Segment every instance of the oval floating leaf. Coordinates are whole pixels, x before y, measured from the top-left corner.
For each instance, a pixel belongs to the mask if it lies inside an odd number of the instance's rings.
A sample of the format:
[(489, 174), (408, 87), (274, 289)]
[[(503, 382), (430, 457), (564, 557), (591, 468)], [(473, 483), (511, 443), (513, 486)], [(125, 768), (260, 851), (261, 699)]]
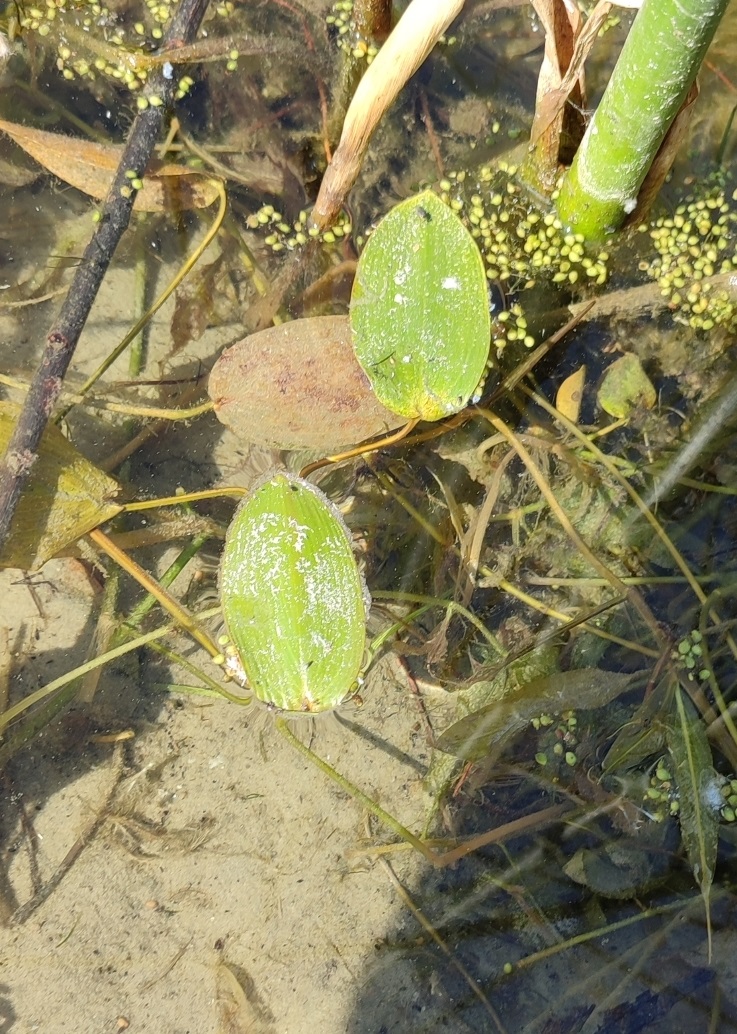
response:
[[(118, 484), (88, 461), (68, 442), (54, 425), (49, 425), (43, 435), (39, 453), (13, 519), (10, 534), (0, 555), (0, 568), (17, 567), (26, 570), (35, 570), (79, 539), (84, 534), (121, 511), (122, 506), (113, 500), (119, 491)], [(5, 451), (20, 412), (20, 407), (6, 401), (0, 404), (0, 451)]]
[(458, 217), (433, 193), (428, 190), (397, 205), (376, 227), (359, 259), (352, 294), (350, 315), (356, 355), (382, 404), (407, 419), (437, 420), (463, 409), (483, 376), (489, 354), (490, 324), (486, 277), (480, 251)]
[(319, 489), (303, 479), (280, 472), (259, 484), (241, 504), (228, 530), (220, 571), (221, 602), (227, 630), (235, 656), (228, 663), (233, 667), (239, 659), (249, 685), (258, 699), (284, 710), (318, 712), (335, 708), (353, 690), (363, 661), (368, 596), (352, 551), (349, 533), (339, 513)]
[(218, 418), (242, 440), (262, 445), (290, 449), (312, 449), (326, 453), (337, 452), (397, 427), (403, 422), (378, 401), (353, 352), (348, 316), (328, 316), (301, 319), (264, 330), (239, 341), (221, 354), (211, 373), (208, 388)]
[[(104, 144), (29, 127), (0, 119), (0, 128), (47, 170), (68, 184), (97, 199), (103, 199), (107, 194), (123, 153), (123, 145)], [(143, 187), (136, 195), (134, 209), (138, 211), (152, 211), (185, 210), (208, 207), (218, 198), (218, 191), (208, 178), (183, 166), (155, 161), (149, 162), (143, 181)]]

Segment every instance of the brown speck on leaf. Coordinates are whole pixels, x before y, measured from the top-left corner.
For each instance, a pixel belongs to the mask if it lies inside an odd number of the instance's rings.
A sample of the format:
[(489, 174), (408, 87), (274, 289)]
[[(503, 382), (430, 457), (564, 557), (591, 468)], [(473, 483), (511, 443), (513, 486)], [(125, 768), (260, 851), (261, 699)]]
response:
[(25, 473), (30, 469), (37, 458), (33, 452), (29, 450), (13, 451), (8, 454), (7, 461), (8, 468), (14, 476)]

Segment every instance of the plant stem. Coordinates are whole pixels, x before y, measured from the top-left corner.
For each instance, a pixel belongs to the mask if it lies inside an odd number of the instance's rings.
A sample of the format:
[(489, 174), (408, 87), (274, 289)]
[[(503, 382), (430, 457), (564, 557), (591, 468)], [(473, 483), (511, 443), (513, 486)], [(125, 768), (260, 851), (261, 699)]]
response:
[(557, 204), (560, 219), (574, 231), (594, 240), (615, 232), (636, 206), (638, 193), (662, 142), (698, 73), (703, 58), (727, 6), (728, 0), (644, 0), (631, 29), (602, 100), (590, 123), (572, 166), (565, 178)]
[(387, 37), (391, 28), (392, 6), (391, 0), (354, 0), (353, 17), (358, 34), (363, 38), (381, 42)]
[[(129, 223), (136, 192), (131, 189), (129, 171), (142, 175), (159, 136), (176, 88), (176, 78), (165, 79), (163, 69), (151, 77), (149, 90), (164, 102), (160, 105), (151, 105), (136, 116), (96, 230), (88, 244), (56, 321), (49, 332), (41, 362), (35, 374), (19, 419), (0, 465), (0, 550), (6, 541), (14, 513), (33, 466), (38, 457), (37, 451), (43, 432), (61, 391), (63, 380), (93, 303), (118, 243)], [(183, 0), (176, 9), (165, 38), (165, 46), (175, 48), (193, 40), (207, 7), (208, 0)]]
[(278, 716), (275, 721), (278, 731), (288, 740), (290, 744), (343, 790), (366, 808), (376, 819), (409, 844), (433, 864), (437, 864), (435, 856), (429, 847), (377, 804), (357, 787), (316, 754), (292, 732), (286, 719)]

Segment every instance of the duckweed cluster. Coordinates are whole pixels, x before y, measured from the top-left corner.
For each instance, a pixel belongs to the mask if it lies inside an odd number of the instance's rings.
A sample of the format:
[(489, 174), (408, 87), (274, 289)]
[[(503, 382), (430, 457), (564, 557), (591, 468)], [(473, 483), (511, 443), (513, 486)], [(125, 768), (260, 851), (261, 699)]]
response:
[(676, 816), (680, 809), (680, 805), (677, 787), (664, 757), (657, 764), (650, 777), (643, 799), (643, 803), (650, 819), (656, 822), (662, 822), (668, 817)]
[(263, 242), (276, 253), (286, 250), (291, 251), (306, 244), (311, 240), (316, 240), (328, 245), (334, 244), (351, 233), (352, 225), (348, 216), (342, 212), (333, 226), (322, 231), (313, 226), (309, 226), (309, 213), (305, 210), (300, 212), (297, 220), (292, 223), (287, 222), (281, 213), (270, 204), (261, 207), (258, 211), (247, 218), (246, 223), (250, 229), (265, 229), (269, 231)]
[[(471, 176), (464, 172), (451, 172), (437, 187), (439, 196), (463, 220), (478, 243), (485, 264), (488, 280), (499, 283), (501, 300), (492, 306), (492, 330), (497, 353), (501, 353), (508, 343), (519, 342), (531, 349), (537, 342), (529, 330), (524, 306), (519, 295), (542, 279), (569, 289), (586, 284), (601, 285), (606, 282), (608, 253), (587, 254), (582, 235), (566, 234), (559, 219), (551, 212), (544, 213), (538, 210), (515, 179), (517, 168), (502, 162), (496, 167), (484, 166), (470, 190)], [(348, 217), (343, 213), (334, 227), (322, 232), (308, 226), (308, 212), (302, 211), (294, 223), (289, 222), (271, 205), (265, 205), (247, 219), (248, 228), (268, 230), (263, 242), (274, 251), (293, 250), (314, 238), (330, 245), (349, 234), (352, 228)], [(492, 133), (499, 132), (499, 122), (491, 126)], [(360, 249), (364, 238), (358, 237), (355, 242)]]
[(602, 251), (592, 257), (586, 252), (583, 235), (566, 233), (560, 221), (553, 212), (542, 212), (532, 203), (523, 187), (515, 181), (517, 167), (502, 161), (496, 166), (483, 166), (479, 174), (476, 192), (468, 196), (467, 177), (463, 172), (451, 174), (440, 183), (441, 198), (465, 218), (485, 258), (489, 279), (509, 283), (515, 291), (530, 286), (541, 277), (546, 277), (556, 284), (592, 283), (600, 286), (606, 282), (609, 253)]
[[(44, 0), (43, 6), (19, 8), (18, 29), (57, 40), (56, 67), (65, 80), (85, 79), (89, 81), (106, 78), (133, 92), (140, 91), (146, 85), (150, 70), (157, 65), (148, 52), (160, 45), (164, 35), (164, 28), (171, 16), (175, 0), (145, 0), (145, 7), (130, 16), (142, 15), (141, 20), (123, 23), (118, 15), (98, 0)], [(235, 9), (232, 0), (222, 0), (214, 8), (216, 15), (229, 18)], [(184, 97), (194, 82), (191, 78), (184, 76), (177, 81), (177, 99)], [(139, 95), (137, 104), (140, 110), (163, 103), (159, 97)], [(232, 71), (237, 67), (238, 52), (230, 51), (225, 57), (227, 70)], [(172, 78), (175, 72), (169, 64)]]
[(724, 802), (720, 810), (720, 814), (725, 822), (731, 823), (737, 821), (737, 779), (726, 779), (721, 788), (721, 795)]
[(574, 767), (578, 761), (575, 749), (578, 744), (577, 733), (578, 720), (574, 711), (565, 711), (558, 722), (549, 714), (544, 713), (537, 717), (532, 719), (531, 723), (534, 729), (542, 734), (540, 744), (541, 748), (535, 755), (535, 761), (542, 767), (546, 767), (552, 762), (559, 765), (563, 763), (570, 768)]
[(369, 65), (379, 50), (376, 46), (360, 36), (353, 18), (353, 0), (338, 0), (332, 7), (326, 19), (328, 25), (334, 33), (337, 44), (341, 50), (359, 60), (365, 60)]
[(700, 681), (707, 681), (710, 676), (709, 669), (703, 666), (703, 638), (699, 630), (693, 630), (681, 640), (673, 654), (674, 659), (678, 661), (687, 669), (689, 679), (694, 680), (697, 676)]
[[(377, 46), (372, 42), (362, 37), (357, 28), (353, 16), (354, 0), (338, 0), (331, 8), (325, 21), (334, 34), (338, 47), (347, 54), (358, 60), (365, 60), (367, 64), (371, 63), (378, 52)], [(456, 44), (456, 37), (448, 37), (442, 36), (438, 43), (450, 46)]]
[[(726, 198), (724, 188), (719, 184), (708, 189), (703, 197), (690, 196), (678, 206), (672, 216), (658, 218), (652, 225), (640, 225), (640, 231), (649, 233), (657, 253), (655, 258), (640, 263), (640, 269), (656, 280), (675, 313), (674, 318), (696, 329), (708, 331), (717, 326), (737, 327), (737, 306), (733, 292), (711, 282), (711, 278), (721, 274), (730, 274), (737, 269), (737, 250), (735, 236), (737, 213)], [(731, 201), (737, 200), (737, 191), (733, 191)]]
[[(463, 218), (481, 250), (489, 280), (499, 282), (516, 300), (494, 315), (494, 337), (498, 353), (510, 342), (519, 341), (531, 348), (536, 342), (528, 330), (526, 318), (519, 294), (543, 278), (556, 285), (572, 288), (586, 284), (601, 285), (607, 281), (609, 254), (604, 250), (592, 255), (585, 249), (583, 236), (566, 233), (555, 213), (541, 211), (533, 202), (521, 184), (516, 181), (517, 167), (502, 161), (495, 166), (483, 165), (474, 184), (465, 172), (451, 173), (439, 185), (440, 197)], [(498, 132), (498, 123), (493, 123), (491, 132)]]

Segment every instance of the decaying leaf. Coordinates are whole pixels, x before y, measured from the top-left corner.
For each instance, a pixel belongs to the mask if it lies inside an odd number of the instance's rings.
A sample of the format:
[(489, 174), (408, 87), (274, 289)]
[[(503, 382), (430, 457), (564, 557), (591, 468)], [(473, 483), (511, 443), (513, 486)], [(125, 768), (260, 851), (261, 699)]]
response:
[(533, 6), (545, 30), (545, 50), (538, 81), (535, 117), (531, 133), (534, 155), (531, 163), (541, 184), (552, 184), (557, 176), (560, 163), (569, 164), (585, 128), (581, 111), (584, 106), (584, 61), (585, 53), (579, 43), (584, 24), (581, 12), (575, 4), (565, 4), (555, 0), (533, 0)]
[[(13, 520), (10, 535), (0, 556), (0, 568), (13, 567), (34, 571), (75, 542), (88, 531), (119, 513), (123, 507), (113, 500), (120, 490), (118, 484), (82, 456), (63, 436), (55, 426), (49, 425), (43, 436), (39, 454)], [(6, 401), (0, 404), (0, 451), (5, 451), (21, 408)]]
[(331, 453), (400, 426), (405, 421), (380, 404), (354, 355), (348, 316), (325, 316), (297, 320), (261, 331), (238, 342), (221, 354), (211, 373), (208, 388), (218, 418), (243, 441), (286, 449), (309, 449)]
[(595, 849), (581, 848), (564, 867), (565, 874), (572, 880), (587, 887), (597, 895), (617, 899), (627, 899), (641, 893), (666, 877), (670, 869), (671, 855), (663, 842), (667, 829), (667, 824), (652, 824), (649, 837), (625, 838), (604, 843)]
[(679, 818), (684, 848), (703, 897), (706, 911), (709, 943), (709, 957), (711, 957), (711, 927), (709, 899), (717, 855), (720, 810), (722, 799), (704, 722), (678, 685), (675, 690), (675, 711), (668, 725), (667, 741), (679, 794)]
[(578, 422), (582, 400), (586, 374), (586, 366), (584, 364), (562, 382), (558, 390), (555, 403), (556, 409), (564, 416), (574, 424)]
[[(0, 128), (47, 170), (68, 184), (97, 199), (106, 197), (123, 152), (123, 146), (99, 143), (33, 128), (0, 119)], [(208, 178), (183, 166), (150, 161), (143, 179), (143, 187), (136, 195), (134, 210), (155, 212), (209, 207), (218, 196), (218, 191)]]
[(219, 962), (215, 973), (218, 1034), (272, 1034), (273, 1030), (272, 1017), (260, 1003), (252, 980), (241, 970), (237, 970), (223, 962)]
[(597, 394), (598, 402), (604, 411), (615, 418), (627, 418), (636, 406), (642, 406), (649, 409), (655, 405), (657, 395), (654, 387), (644, 370), (638, 357), (631, 352), (616, 359), (607, 369), (603, 377)]
[(437, 743), (438, 749), (470, 761), (478, 761), (487, 756), (491, 750), (498, 750), (514, 736), (521, 732), (533, 718), (544, 712), (558, 714), (570, 710), (588, 710), (605, 706), (631, 686), (640, 674), (614, 673), (591, 668), (561, 672), (532, 679), (511, 695), (483, 707), (455, 723), (441, 735)]

